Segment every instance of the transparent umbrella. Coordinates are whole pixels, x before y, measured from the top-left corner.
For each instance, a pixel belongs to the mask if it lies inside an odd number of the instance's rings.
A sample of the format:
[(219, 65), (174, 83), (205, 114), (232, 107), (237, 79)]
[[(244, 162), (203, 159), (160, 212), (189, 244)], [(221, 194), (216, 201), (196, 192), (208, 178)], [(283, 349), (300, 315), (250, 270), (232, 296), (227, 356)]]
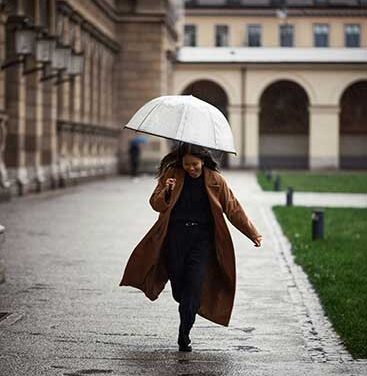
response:
[(140, 132), (183, 142), (203, 146), (215, 150), (236, 154), (234, 146), (233, 137), (229, 123), (219, 109), (212, 105), (191, 95), (173, 95), (158, 97), (148, 102), (138, 110), (124, 127)]

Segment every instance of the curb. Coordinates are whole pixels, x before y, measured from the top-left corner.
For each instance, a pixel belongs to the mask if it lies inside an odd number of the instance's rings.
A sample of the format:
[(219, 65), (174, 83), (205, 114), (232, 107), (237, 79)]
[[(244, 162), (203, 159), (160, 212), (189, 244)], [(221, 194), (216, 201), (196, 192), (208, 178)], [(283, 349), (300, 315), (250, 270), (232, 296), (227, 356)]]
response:
[(305, 273), (301, 267), (295, 263), (290, 243), (283, 233), (281, 228), (273, 212), (271, 207), (262, 207), (261, 210), (264, 221), (271, 231), (274, 245), (274, 250), (282, 270), (287, 276), (287, 285), (290, 296), (296, 308), (303, 335), (306, 353), (306, 357), (310, 359), (314, 362), (340, 362), (338, 363), (352, 362), (353, 358), (346, 349), (341, 339), (332, 326), (323, 309), (318, 296)]

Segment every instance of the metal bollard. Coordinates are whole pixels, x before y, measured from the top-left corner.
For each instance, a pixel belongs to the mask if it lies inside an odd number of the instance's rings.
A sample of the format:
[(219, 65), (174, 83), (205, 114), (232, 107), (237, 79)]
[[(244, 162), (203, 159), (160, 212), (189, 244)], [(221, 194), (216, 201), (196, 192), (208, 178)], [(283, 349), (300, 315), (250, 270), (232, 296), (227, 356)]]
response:
[(321, 209), (314, 209), (312, 213), (312, 240), (323, 239), (324, 237), (324, 211)]
[(276, 191), (280, 191), (281, 181), (280, 176), (278, 175), (276, 175), (274, 182), (274, 190)]
[(293, 204), (293, 189), (292, 187), (288, 187), (287, 189), (286, 196), (286, 205), (288, 206), (292, 206)]

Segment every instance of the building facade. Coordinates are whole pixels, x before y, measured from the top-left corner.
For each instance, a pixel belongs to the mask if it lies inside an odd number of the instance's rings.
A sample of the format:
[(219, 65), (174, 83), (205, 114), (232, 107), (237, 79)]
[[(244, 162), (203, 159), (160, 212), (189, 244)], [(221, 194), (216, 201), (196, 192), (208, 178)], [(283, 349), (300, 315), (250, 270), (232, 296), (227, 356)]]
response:
[[(291, 0), (287, 1), (255, 0), (192, 0), (188, 1), (166, 0), (3, 0), (0, 6), (0, 197), (37, 192), (100, 176), (128, 172), (128, 144), (135, 134), (122, 128), (139, 107), (154, 97), (170, 94), (193, 94), (217, 106), (228, 118), (232, 128), (238, 153), (226, 161), (230, 167), (247, 168), (267, 167), (326, 168), (367, 168), (367, 2), (363, 0), (336, 1)], [(148, 142), (142, 149), (142, 169), (152, 171), (169, 147), (165, 140), (148, 136)]]
[(264, 0), (190, 0), (186, 3), (183, 41), (184, 47), (180, 49), (175, 66), (174, 92), (196, 95), (218, 106), (229, 119), (234, 135), (238, 155), (229, 160), (232, 167), (298, 168), (326, 169), (367, 167), (367, 61), (367, 1), (323, 1), (301, 0), (276, 1)]
[[(22, 195), (28, 192), (38, 192), (51, 188), (62, 187), (70, 183), (127, 170), (127, 144), (133, 135), (122, 131), (122, 127), (142, 104), (151, 98), (172, 92), (172, 64), (177, 42), (176, 20), (179, 9), (176, 1), (150, 0), (129, 1), (125, 0), (10, 0), (0, 2), (0, 57), (2, 68), (0, 74), (0, 196)], [(165, 142), (150, 142), (144, 150), (149, 161), (149, 153), (160, 154)]]

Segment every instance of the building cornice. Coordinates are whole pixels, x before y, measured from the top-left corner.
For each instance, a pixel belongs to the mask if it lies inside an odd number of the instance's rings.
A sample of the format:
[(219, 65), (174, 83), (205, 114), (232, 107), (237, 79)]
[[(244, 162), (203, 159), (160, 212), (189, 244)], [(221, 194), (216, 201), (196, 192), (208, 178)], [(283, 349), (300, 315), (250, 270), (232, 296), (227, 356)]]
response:
[(115, 53), (118, 53), (120, 50), (120, 46), (118, 42), (111, 38), (101, 30), (95, 26), (89, 21), (80, 13), (73, 8), (68, 2), (62, 0), (57, 3), (58, 8), (57, 8), (59, 12), (79, 23), (84, 30), (91, 34), (94, 38), (107, 47)]
[(367, 49), (363, 48), (310, 48), (262, 47), (183, 47), (177, 51), (177, 61), (184, 63), (232, 63), (277, 64), (290, 63), (294, 64), (303, 63), (334, 63), (338, 64), (347, 63), (352, 63), (367, 64)]
[(121, 129), (93, 124), (78, 122), (60, 120), (60, 118), (57, 122), (57, 130), (60, 132), (65, 132), (82, 133), (108, 137), (114, 137), (112, 138), (118, 137), (121, 133)]
[(112, 7), (107, 1), (103, 0), (92, 0), (92, 1), (99, 10), (104, 13), (104, 15), (108, 17), (111, 20), (116, 22), (117, 12), (116, 8)]
[(147, 13), (125, 14), (121, 14), (117, 17), (116, 22), (121, 23), (159, 23), (164, 24), (174, 40), (177, 41), (178, 37), (178, 34), (175, 28), (174, 24), (170, 19), (163, 11), (159, 13)]
[(306, 70), (313, 70), (317, 68), (328, 70), (330, 66), (335, 70), (340, 70), (342, 71), (349, 68), (353, 65), (353, 69), (357, 70), (366, 71), (367, 63), (353, 62), (319, 62), (315, 63), (293, 62), (288, 63), (280, 62), (257, 63), (241, 62), (220, 62), (222, 63), (214, 62), (211, 63), (207, 62), (181, 62), (176, 60), (174, 63), (177, 69), (182, 68), (186, 68), (199, 66), (203, 69), (218, 69), (222, 68), (226, 70), (234, 68), (241, 69), (241, 68), (248, 69), (246, 68), (255, 69), (265, 69), (267, 70), (273, 66), (278, 70), (284, 69), (285, 70), (293, 68), (301, 69)]
[(167, 14), (167, 12), (154, 12), (156, 11), (148, 12), (119, 12), (116, 8), (112, 7), (109, 3), (104, 0), (91, 0), (96, 6), (100, 10), (111, 20), (116, 23), (132, 23), (130, 22), (139, 23), (161, 23), (166, 25), (168, 30), (171, 34), (172, 38), (177, 42), (178, 36), (174, 23)]
[[(207, 17), (220, 16), (241, 17), (245, 16), (264, 17), (277, 17), (276, 9), (272, 8), (265, 9), (263, 8), (243, 8), (239, 9), (217, 8), (212, 8), (208, 9), (189, 9), (184, 12), (186, 17), (194, 16)], [(296, 9), (287, 9), (287, 17), (359, 17), (367, 17), (367, 7), (362, 7), (364, 8), (352, 9), (345, 8), (329, 9), (306, 8)]]

